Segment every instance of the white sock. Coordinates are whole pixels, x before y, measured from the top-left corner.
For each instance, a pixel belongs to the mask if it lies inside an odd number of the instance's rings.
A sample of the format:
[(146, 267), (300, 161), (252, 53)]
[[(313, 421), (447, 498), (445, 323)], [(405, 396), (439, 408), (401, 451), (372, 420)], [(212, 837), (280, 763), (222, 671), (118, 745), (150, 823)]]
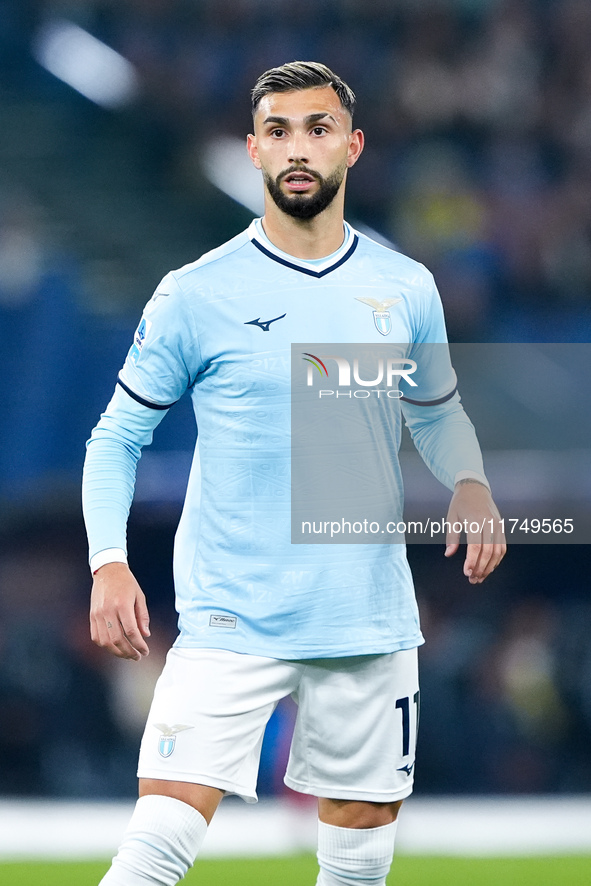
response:
[(318, 841), (318, 858), (320, 870), (316, 886), (383, 886), (392, 862), (397, 821), (384, 826), (368, 829), (343, 828), (329, 825), (319, 820)]
[(109, 871), (101, 881), (101, 886), (147, 886), (152, 883), (161, 886), (172, 886), (185, 876), (187, 869), (191, 867), (204, 839), (207, 829), (207, 823), (201, 814), (191, 806), (177, 799), (160, 795), (148, 795), (139, 798), (122, 843)]

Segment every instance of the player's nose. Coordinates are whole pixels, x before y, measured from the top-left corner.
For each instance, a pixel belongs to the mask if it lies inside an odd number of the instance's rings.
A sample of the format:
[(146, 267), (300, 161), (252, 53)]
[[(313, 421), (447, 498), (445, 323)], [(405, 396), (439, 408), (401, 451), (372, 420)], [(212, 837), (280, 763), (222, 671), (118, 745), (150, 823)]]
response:
[(288, 159), (290, 163), (308, 164), (309, 158), (303, 142), (304, 139), (295, 134), (290, 139)]

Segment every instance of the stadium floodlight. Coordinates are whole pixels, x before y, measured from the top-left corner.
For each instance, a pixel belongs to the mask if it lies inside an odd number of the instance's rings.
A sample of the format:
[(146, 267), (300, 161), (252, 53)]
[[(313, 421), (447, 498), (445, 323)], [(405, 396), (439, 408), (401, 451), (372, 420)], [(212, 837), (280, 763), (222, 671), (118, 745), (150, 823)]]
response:
[(72, 22), (58, 19), (47, 22), (38, 31), (32, 48), (35, 59), (51, 73), (93, 102), (106, 108), (115, 109), (130, 103), (139, 92), (139, 78), (132, 64), (117, 52)]
[(203, 156), (203, 169), (208, 180), (223, 192), (258, 216), (264, 213), (263, 190), (260, 172), (253, 165), (246, 148), (246, 140), (231, 136), (221, 136), (213, 139), (207, 144)]

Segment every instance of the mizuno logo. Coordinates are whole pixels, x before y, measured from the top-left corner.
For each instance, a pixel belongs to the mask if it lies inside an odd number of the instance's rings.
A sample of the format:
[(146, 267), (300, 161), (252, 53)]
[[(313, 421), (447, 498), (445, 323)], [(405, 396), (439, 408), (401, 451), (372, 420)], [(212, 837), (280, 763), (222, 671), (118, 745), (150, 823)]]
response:
[(286, 316), (286, 312), (284, 314), (276, 318), (269, 320), (265, 321), (261, 321), (260, 317), (250, 321), (246, 321), (244, 325), (250, 325), (257, 326), (267, 333), (269, 330), (270, 324), (282, 319)]
[(398, 768), (397, 771), (401, 771), (405, 772), (408, 776), (410, 776), (414, 767), (414, 761), (412, 764), (408, 764), (403, 767)]
[(214, 614), (210, 615), (209, 626), (214, 627), (218, 627), (235, 629), (237, 625), (237, 616), (212, 615)]

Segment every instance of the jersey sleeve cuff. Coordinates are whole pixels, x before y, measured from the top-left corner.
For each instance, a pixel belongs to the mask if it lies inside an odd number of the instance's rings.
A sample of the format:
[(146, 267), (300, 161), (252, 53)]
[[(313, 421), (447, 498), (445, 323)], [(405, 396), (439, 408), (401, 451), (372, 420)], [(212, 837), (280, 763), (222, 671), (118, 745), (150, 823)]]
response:
[(94, 555), (90, 560), (90, 570), (93, 575), (103, 566), (109, 563), (118, 562), (127, 564), (127, 557), (126, 553), (123, 549), (115, 548), (103, 550)]
[(472, 470), (464, 470), (456, 473), (454, 480), (454, 486), (462, 480), (468, 479), (472, 479), (484, 485), (490, 492), (491, 490), (490, 485), (487, 479), (484, 475)]

